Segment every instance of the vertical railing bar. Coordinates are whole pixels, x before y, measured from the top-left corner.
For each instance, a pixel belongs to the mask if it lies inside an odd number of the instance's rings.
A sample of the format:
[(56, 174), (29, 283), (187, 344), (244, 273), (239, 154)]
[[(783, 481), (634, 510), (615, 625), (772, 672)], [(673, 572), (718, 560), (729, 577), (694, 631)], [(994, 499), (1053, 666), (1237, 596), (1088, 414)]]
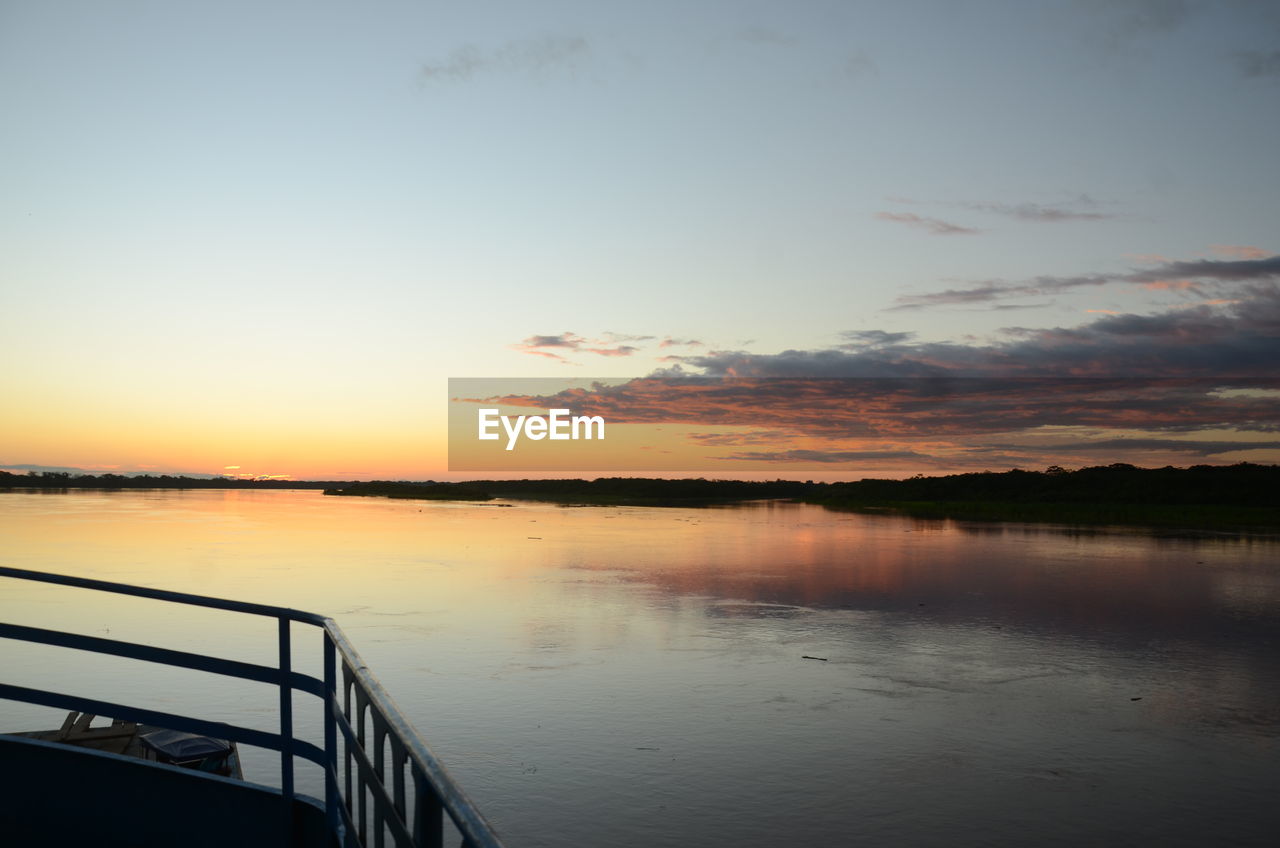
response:
[[(349, 740), (344, 734), (344, 758), (345, 762), (344, 785), (345, 793), (344, 802), (350, 818), (354, 813), (352, 779), (353, 759)], [(343, 677), (343, 711), (347, 727), (353, 728), (351, 700), (352, 680), (350, 668), (344, 657), (342, 669)]]
[(404, 772), (407, 759), (407, 753), (397, 736), (392, 735), (393, 787), (392, 791), (395, 810), (400, 820), (407, 828), (410, 823), (406, 813)]
[(290, 621), (283, 616), (278, 617), (280, 686), (279, 693), (280, 713), (281, 761), (282, 796), (284, 803), (285, 833), (289, 834), (292, 843), (294, 791), (293, 754), (292, 688), (289, 682), (291, 663)]
[(411, 767), (414, 785), (414, 828), (413, 832), (415, 845), (425, 848), (443, 848), (443, 807), (428, 779), (414, 763)]
[[(371, 710), (373, 729), (374, 755), (373, 760), (376, 779), (385, 788), (386, 778), (384, 748), (386, 729), (379, 713), (375, 710)], [(381, 795), (375, 795), (374, 802), (374, 848), (384, 848), (385, 842), (385, 826), (383, 804)]]
[(323, 646), (323, 665), (324, 695), (323, 699), (324, 719), (324, 744), (326, 757), (325, 798), (326, 819), (331, 833), (337, 833), (339, 828), (337, 772), (338, 765), (336, 720), (333, 712), (337, 708), (336, 687), (336, 654), (335, 647), (327, 631), (322, 630)]
[[(367, 704), (366, 694), (358, 681), (355, 687), (357, 720), (356, 727), (357, 744), (367, 759), (367, 749), (365, 728), (366, 724)], [(358, 824), (361, 841), (367, 844), (368, 838), (367, 809), (367, 779), (363, 769), (358, 769), (357, 779), (358, 795)]]

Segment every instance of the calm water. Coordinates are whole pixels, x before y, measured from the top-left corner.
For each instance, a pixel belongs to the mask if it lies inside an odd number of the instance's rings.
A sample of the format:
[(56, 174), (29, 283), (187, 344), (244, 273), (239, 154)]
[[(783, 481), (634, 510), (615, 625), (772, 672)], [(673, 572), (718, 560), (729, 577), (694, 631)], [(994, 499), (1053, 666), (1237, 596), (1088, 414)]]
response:
[[(1069, 533), (1042, 526), (974, 525), (834, 513), (810, 506), (775, 504), (696, 510), (435, 504), (324, 497), (317, 492), (0, 493), (0, 563), (301, 608), (333, 615), (425, 737), (512, 846), (1271, 844), (1280, 822), (1280, 542), (1274, 539), (1174, 538), (1131, 533)], [(0, 619), (271, 663), (273, 627), (242, 617), (0, 580)], [(271, 728), (273, 689), (18, 643), (0, 642), (0, 670), (7, 681)], [(58, 726), (57, 712), (0, 701), (0, 730)], [(247, 753), (250, 779), (276, 780), (273, 755)], [(303, 669), (319, 636), (298, 631)], [(310, 773), (303, 788), (319, 795)]]

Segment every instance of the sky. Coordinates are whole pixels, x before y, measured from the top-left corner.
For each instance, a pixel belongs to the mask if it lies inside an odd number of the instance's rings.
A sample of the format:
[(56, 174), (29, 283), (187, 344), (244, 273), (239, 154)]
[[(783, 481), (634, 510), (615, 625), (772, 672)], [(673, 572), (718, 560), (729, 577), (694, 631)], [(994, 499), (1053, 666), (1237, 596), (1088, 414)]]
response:
[[(659, 373), (761, 378), (1006, 377), (1231, 378), (1205, 392), (1255, 390), (1280, 360), (1280, 5), (1268, 0), (1057, 0), (1038, 2), (863, 2), (707, 0), (676, 2), (32, 2), (0, 1), (0, 465), (327, 478), (446, 478), (449, 378), (640, 378)], [(1119, 447), (1034, 454), (1029, 443), (1116, 442), (1116, 421), (1069, 422), (1060, 430), (966, 432), (962, 451), (941, 427), (922, 444), (807, 431), (797, 421), (738, 431), (773, 477), (818, 467), (839, 478), (893, 471), (890, 455), (913, 451), (927, 470), (1122, 461), (1144, 464), (1278, 460), (1275, 411), (1254, 405), (1216, 419), (1130, 421)], [(712, 437), (683, 410), (693, 436)]]

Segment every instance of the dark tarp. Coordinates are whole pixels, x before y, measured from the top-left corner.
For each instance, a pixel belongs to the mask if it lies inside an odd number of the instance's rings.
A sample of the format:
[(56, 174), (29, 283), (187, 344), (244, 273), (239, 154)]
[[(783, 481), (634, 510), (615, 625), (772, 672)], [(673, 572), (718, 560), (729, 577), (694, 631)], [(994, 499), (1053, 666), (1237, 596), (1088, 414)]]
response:
[(228, 741), (179, 731), (164, 729), (155, 729), (138, 734), (143, 742), (166, 759), (173, 761), (182, 761), (206, 758), (212, 756), (229, 754), (232, 746)]

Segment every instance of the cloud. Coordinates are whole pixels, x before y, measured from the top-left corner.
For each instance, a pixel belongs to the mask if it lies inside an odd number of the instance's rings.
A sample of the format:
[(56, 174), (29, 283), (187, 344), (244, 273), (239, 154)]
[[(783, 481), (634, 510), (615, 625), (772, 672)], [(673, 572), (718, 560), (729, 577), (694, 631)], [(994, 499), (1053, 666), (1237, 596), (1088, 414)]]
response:
[(1058, 205), (1045, 205), (1033, 203), (1010, 204), (989, 202), (968, 202), (960, 205), (972, 210), (990, 213), (1025, 221), (1048, 223), (1075, 221), (1092, 221), (1112, 219), (1117, 216), (1098, 212), (1078, 211)]
[[(1007, 438), (1043, 437), (1045, 433), (1091, 432), (1110, 439), (1126, 432), (1192, 434), (1198, 431), (1229, 429), (1255, 434), (1280, 432), (1280, 404), (1273, 395), (1248, 391), (1223, 392), (1221, 378), (1173, 379), (1094, 377), (867, 379), (794, 377), (788, 378), (703, 378), (647, 377), (616, 385), (569, 389), (547, 396), (504, 396), (487, 400), (505, 405), (573, 409), (576, 415), (600, 415), (611, 424), (632, 424), (738, 428), (747, 432), (740, 438), (701, 433), (689, 441), (704, 447), (768, 446), (770, 452), (810, 449), (815, 439), (829, 444), (828, 451), (873, 450), (948, 452), (963, 449), (965, 440), (999, 435)], [(1274, 389), (1280, 385), (1274, 377), (1236, 383), (1266, 383)], [(767, 441), (751, 437), (762, 430), (773, 434)], [(1022, 451), (1038, 449), (1019, 444)]]
[(1204, 304), (1147, 315), (1126, 314), (1106, 315), (1078, 327), (1022, 330), (1009, 342), (986, 345), (967, 345), (952, 343), (894, 343), (854, 350), (789, 350), (774, 354), (720, 352), (682, 357), (683, 363), (715, 376), (760, 377), (805, 376), (831, 377), (1010, 376), (1057, 376), (1114, 375), (1159, 377), (1233, 375), (1269, 376), (1280, 359), (1280, 285), (1266, 281), (1245, 284), (1232, 303)]
[[(1220, 255), (1228, 256), (1237, 259), (1263, 259), (1272, 256), (1272, 252), (1256, 247), (1235, 245), (1215, 244), (1210, 246), (1212, 251)], [(1169, 261), (1163, 259), (1159, 261)]]
[(562, 69), (575, 70), (579, 62), (590, 56), (590, 45), (585, 38), (578, 36), (546, 36), (542, 38), (512, 41), (494, 49), (484, 50), (474, 45), (466, 45), (455, 50), (445, 60), (424, 63), (420, 72), (424, 81), (451, 83), (468, 81), (480, 74), (497, 72), (540, 76), (550, 71)]
[[(1071, 200), (1049, 204), (1029, 202), (1009, 203), (990, 201), (934, 201), (931, 205), (962, 209), (1035, 223), (1051, 223), (1110, 220), (1120, 216), (1095, 210), (1099, 203), (1087, 194), (1079, 194)], [(938, 219), (924, 218), (908, 213), (881, 212), (877, 217), (925, 226), (942, 227), (945, 232), (954, 232), (946, 228), (953, 227), (965, 232), (981, 232), (976, 229), (961, 227)], [(929, 205), (926, 201), (898, 196), (885, 197), (888, 202), (907, 205)]]
[(1012, 283), (996, 281), (983, 283), (966, 289), (953, 289), (921, 295), (901, 295), (889, 311), (925, 308), (935, 306), (982, 303), (1013, 297), (1057, 294), (1070, 289), (1119, 282), (1137, 283), (1152, 289), (1189, 290), (1203, 297), (1202, 288), (1196, 283), (1215, 282), (1234, 283), (1280, 279), (1280, 255), (1254, 259), (1173, 261), (1165, 262), (1155, 267), (1123, 274), (1094, 274), (1069, 277), (1043, 276), (1027, 281)]
[(779, 46), (789, 46), (795, 43), (795, 39), (777, 30), (761, 26), (749, 26), (738, 30), (735, 37), (744, 42), (758, 45)]
[(1280, 254), (1264, 258), (1229, 260), (1211, 260), (1175, 261), (1150, 269), (1126, 275), (1120, 279), (1135, 282), (1153, 282), (1174, 279), (1195, 279), (1233, 282), (1276, 279), (1280, 277)]
[(875, 218), (907, 224), (925, 229), (932, 234), (938, 235), (978, 234), (980, 230), (966, 227), (934, 218), (924, 217), (911, 213), (877, 212)]
[(1039, 296), (1056, 294), (1065, 290), (1087, 286), (1097, 286), (1111, 282), (1114, 278), (1101, 275), (1088, 275), (1072, 277), (1041, 276), (1025, 282), (1011, 283), (995, 281), (985, 283), (966, 289), (953, 289), (921, 295), (901, 295), (889, 311), (925, 308), (931, 306), (982, 303), (1013, 296)]
[(759, 461), (783, 463), (831, 463), (864, 462), (870, 460), (925, 460), (934, 458), (927, 455), (908, 450), (823, 451), (808, 449), (791, 449), (777, 452), (757, 451), (748, 451), (717, 458), (728, 461)]
[(694, 431), (681, 438), (707, 451), (724, 450), (729, 460), (777, 463), (895, 461), (933, 467), (973, 464), (1052, 465), (1055, 451), (1124, 458), (1135, 452), (1165, 451), (1212, 457), (1246, 451), (1280, 449), (1280, 282), (1259, 278), (1268, 273), (1264, 260), (1241, 260), (1255, 264), (1194, 264), (1197, 271), (1228, 277), (1238, 288), (1236, 301), (1144, 314), (1098, 314), (1076, 327), (1011, 328), (1006, 340), (993, 343), (916, 342), (909, 334), (872, 330), (841, 334), (853, 342), (832, 348), (776, 352), (713, 351), (679, 357), (680, 365), (618, 384), (569, 389), (549, 395), (506, 396), (487, 400), (517, 406), (572, 409), (579, 415), (601, 415), (611, 423), (679, 426)]
[(1104, 28), (1106, 43), (1111, 49), (1118, 49), (1137, 38), (1167, 33), (1178, 29), (1188, 17), (1189, 9), (1185, 0), (1084, 0), (1078, 3), (1085, 11), (1091, 23), (1098, 22)]
[(540, 335), (531, 336), (519, 343), (518, 347), (533, 348), (560, 347), (577, 350), (585, 340), (581, 337), (568, 331), (556, 336)]
[(892, 344), (897, 344), (907, 341), (916, 334), (912, 332), (888, 332), (880, 330), (864, 330), (862, 331), (844, 331), (839, 335), (848, 340), (848, 344), (838, 345), (842, 349), (855, 349)]
[(567, 363), (569, 360), (562, 355), (547, 351), (532, 349), (524, 350), (522, 352), (532, 355), (539, 356), (561, 362)]
[(659, 345), (659, 348), (665, 348), (678, 346), (697, 347), (704, 346), (704, 342), (694, 339), (682, 339), (668, 336), (663, 338)]
[[(1159, 438), (1116, 438), (1074, 442), (1057, 442), (1044, 446), (1056, 452), (1087, 452), (1119, 450), (1123, 451), (1182, 452), (1204, 457), (1251, 450), (1280, 450), (1280, 440), (1261, 441), (1202, 440)], [(1004, 450), (1027, 450), (1029, 445), (1003, 444), (994, 444), (987, 447)]]
[(1143, 287), (1150, 290), (1159, 290), (1182, 291), (1189, 290), (1199, 294), (1199, 291), (1193, 281), (1187, 280), (1154, 280), (1154, 281), (1143, 283)]
[(713, 433), (690, 433), (685, 436), (689, 441), (706, 446), (737, 446), (767, 444), (776, 444), (779, 440), (793, 437), (794, 433), (786, 431), (752, 429), (754, 430)]
[(879, 71), (878, 65), (864, 52), (860, 50), (848, 56), (843, 66), (844, 76), (855, 79), (878, 75)]
[(641, 349), (637, 346), (618, 343), (624, 341), (637, 341), (652, 340), (655, 336), (647, 336), (606, 333), (602, 339), (589, 339), (567, 331), (557, 335), (534, 335), (510, 346), (514, 349), (527, 354), (540, 356), (563, 362), (569, 362), (567, 358), (557, 351), (593, 354), (606, 357), (624, 357), (632, 355)]
[(636, 342), (649, 341), (657, 338), (652, 335), (621, 334), (612, 332), (605, 332), (604, 339), (612, 343), (623, 342)]
[(1259, 51), (1242, 51), (1235, 54), (1238, 67), (1242, 75), (1249, 78), (1280, 75), (1280, 51), (1263, 52)]

